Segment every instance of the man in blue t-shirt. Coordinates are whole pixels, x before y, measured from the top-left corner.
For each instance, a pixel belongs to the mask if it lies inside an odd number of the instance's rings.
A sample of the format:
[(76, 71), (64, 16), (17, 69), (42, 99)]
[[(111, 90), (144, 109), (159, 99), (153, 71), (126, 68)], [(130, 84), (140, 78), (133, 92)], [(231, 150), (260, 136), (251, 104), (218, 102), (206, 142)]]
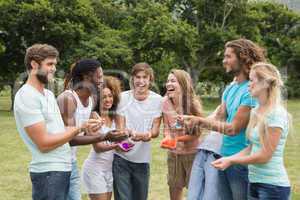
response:
[[(251, 96), (248, 89), (250, 68), (255, 63), (265, 61), (264, 50), (250, 40), (242, 39), (226, 42), (223, 63), (226, 73), (232, 74), (234, 77), (232, 82), (228, 85), (223, 93), (221, 105), (216, 108), (216, 118), (207, 118), (191, 116), (184, 116), (185, 125), (189, 128), (199, 125), (207, 129), (213, 130), (224, 134), (221, 149), (221, 156), (230, 156), (244, 149), (247, 145), (247, 140), (245, 132), (250, 116), (250, 110), (256, 105), (256, 101)], [(221, 198), (225, 200), (242, 200), (247, 199), (248, 175), (248, 170), (246, 166), (235, 165), (223, 171), (219, 171), (220, 193), (222, 196)], [(218, 120), (216, 119), (222, 119), (225, 121)]]
[(74, 136), (82, 132), (88, 131), (94, 131), (100, 128), (101, 124), (98, 120), (90, 120), (77, 127), (69, 127), (65, 129), (61, 115), (53, 93), (44, 87), (53, 79), (57, 64), (58, 52), (53, 46), (45, 44), (36, 44), (26, 49), (25, 61), (26, 69), (28, 73), (28, 79), (24, 85), (19, 89), (15, 97), (14, 108), (14, 114), (18, 131), (22, 139), (32, 155), (32, 159), (29, 168), (32, 185), (32, 200), (44, 199), (51, 200), (65, 200), (69, 189), (71, 166), (71, 156), (70, 147), (68, 143)]

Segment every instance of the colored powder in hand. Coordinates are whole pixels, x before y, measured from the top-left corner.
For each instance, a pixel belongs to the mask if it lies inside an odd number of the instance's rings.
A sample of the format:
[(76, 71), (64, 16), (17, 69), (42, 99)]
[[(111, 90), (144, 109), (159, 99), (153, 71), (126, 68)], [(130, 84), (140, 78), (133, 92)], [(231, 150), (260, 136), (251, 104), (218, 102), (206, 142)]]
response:
[(123, 143), (121, 144), (123, 148), (127, 149), (130, 148), (128, 143)]
[(121, 144), (122, 148), (126, 149), (127, 150), (134, 146), (134, 144), (126, 142), (122, 142)]

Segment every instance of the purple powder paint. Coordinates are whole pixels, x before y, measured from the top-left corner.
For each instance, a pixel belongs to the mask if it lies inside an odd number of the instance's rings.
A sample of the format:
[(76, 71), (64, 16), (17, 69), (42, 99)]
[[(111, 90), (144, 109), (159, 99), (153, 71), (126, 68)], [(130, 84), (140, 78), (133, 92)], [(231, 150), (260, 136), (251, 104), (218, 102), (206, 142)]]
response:
[(128, 150), (135, 145), (127, 142), (121, 142), (123, 143), (118, 144), (122, 146), (120, 147), (124, 149), (124, 150)]
[(130, 148), (128, 143), (123, 143), (121, 144), (123, 148), (128, 149)]

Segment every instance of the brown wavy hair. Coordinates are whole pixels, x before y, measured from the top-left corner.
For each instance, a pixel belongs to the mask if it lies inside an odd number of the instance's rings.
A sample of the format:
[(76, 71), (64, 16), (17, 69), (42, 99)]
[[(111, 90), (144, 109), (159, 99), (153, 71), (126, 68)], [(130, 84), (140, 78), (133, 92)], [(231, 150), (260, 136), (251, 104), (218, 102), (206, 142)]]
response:
[[(120, 95), (122, 91), (122, 88), (120, 80), (118, 78), (111, 76), (104, 76), (104, 81), (102, 89), (106, 88), (110, 89), (111, 92), (113, 97), (113, 104), (111, 108), (109, 110), (109, 116), (112, 120), (115, 119), (116, 115), (116, 110), (118, 105), (120, 101)], [(103, 95), (101, 94), (99, 99), (98, 104), (96, 108), (99, 109), (100, 117), (101, 115), (102, 110), (100, 106), (101, 104), (102, 106), (102, 99)]]
[(241, 39), (233, 40), (228, 42), (225, 44), (225, 48), (232, 48), (237, 57), (239, 61), (239, 62), (244, 69), (244, 73), (245, 73), (247, 78), (249, 78), (249, 76), (250, 70), (252, 65), (258, 62), (263, 62), (267, 61), (265, 56), (266, 52), (264, 48), (261, 47), (253, 42), (249, 40), (245, 39)]
[[(182, 98), (183, 114), (186, 115), (205, 116), (203, 115), (202, 104), (200, 98), (196, 93), (193, 87), (193, 82), (190, 76), (186, 71), (178, 69), (172, 69), (169, 74), (173, 74), (176, 78), (181, 88), (182, 94)], [(201, 130), (199, 126), (195, 126), (191, 129), (187, 130), (188, 135), (189, 134), (195, 135), (199, 135), (201, 134)]]
[(31, 61), (35, 61), (39, 64), (41, 64), (42, 61), (48, 58), (56, 58), (58, 61), (59, 57), (59, 53), (57, 49), (51, 45), (45, 44), (35, 44), (30, 47), (26, 49), (26, 55), (25, 53), (24, 63), (26, 67), (26, 68), (29, 72), (32, 68), (31, 63)]
[(203, 116), (202, 105), (199, 96), (197, 96), (193, 87), (193, 82), (190, 76), (186, 71), (178, 69), (172, 69), (170, 73), (174, 75), (179, 83), (180, 86), (182, 91), (183, 115), (188, 115)]

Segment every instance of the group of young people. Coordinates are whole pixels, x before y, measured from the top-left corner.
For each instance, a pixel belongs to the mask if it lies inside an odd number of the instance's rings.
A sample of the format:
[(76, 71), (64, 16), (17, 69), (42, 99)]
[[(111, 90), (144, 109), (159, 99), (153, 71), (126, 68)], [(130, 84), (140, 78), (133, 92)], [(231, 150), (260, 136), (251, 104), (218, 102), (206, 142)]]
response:
[[(195, 93), (190, 75), (185, 70), (175, 69), (170, 71), (165, 85), (166, 93), (162, 96), (150, 90), (155, 78), (153, 70), (148, 63), (137, 63), (132, 67), (130, 83), (132, 89), (122, 92), (121, 82), (115, 77), (104, 75), (99, 61), (92, 59), (82, 59), (73, 64), (65, 80), (65, 89), (56, 99), (52, 92), (45, 88), (54, 75), (58, 57), (58, 52), (53, 46), (45, 44), (36, 44), (26, 49), (25, 62), (28, 73), (28, 79), (15, 95), (14, 111), (18, 132), (33, 156), (29, 168), (32, 185), (32, 199), (81, 200), (81, 184), (91, 200), (111, 200), (113, 191), (115, 200), (146, 200), (148, 196), (151, 154), (151, 140), (158, 137), (162, 126), (163, 137), (161, 147), (167, 150), (168, 181), (170, 200), (183, 200), (183, 188), (188, 188), (187, 200), (199, 200), (286, 199), (290, 198), (290, 183), (283, 162), (283, 152), (289, 130), (290, 118), (282, 102), (281, 91), (283, 83), (278, 69), (266, 61), (264, 50), (250, 40), (240, 39), (226, 42), (223, 63), (226, 72), (232, 74), (233, 80), (223, 92), (221, 103), (209, 117), (204, 116), (200, 99)], [(80, 176), (76, 160), (76, 146), (90, 144), (92, 148), (82, 167)]]

